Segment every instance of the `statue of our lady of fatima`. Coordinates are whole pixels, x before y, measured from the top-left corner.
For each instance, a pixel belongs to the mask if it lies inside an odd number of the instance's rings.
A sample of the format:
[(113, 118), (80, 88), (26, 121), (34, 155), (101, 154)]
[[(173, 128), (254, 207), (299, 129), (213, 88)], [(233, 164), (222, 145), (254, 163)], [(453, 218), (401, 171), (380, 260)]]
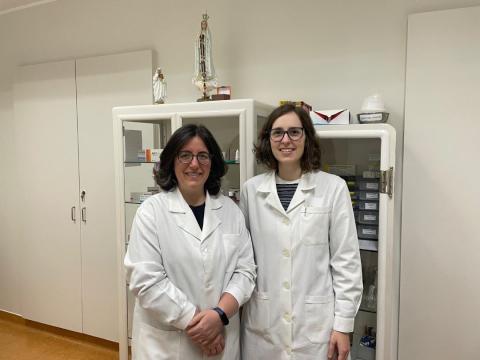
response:
[(204, 13), (201, 23), (201, 30), (195, 44), (195, 73), (192, 80), (193, 84), (199, 88), (202, 93), (202, 97), (196, 101), (206, 101), (210, 100), (208, 93), (217, 86), (217, 81), (212, 59), (212, 39), (208, 25), (208, 15)]

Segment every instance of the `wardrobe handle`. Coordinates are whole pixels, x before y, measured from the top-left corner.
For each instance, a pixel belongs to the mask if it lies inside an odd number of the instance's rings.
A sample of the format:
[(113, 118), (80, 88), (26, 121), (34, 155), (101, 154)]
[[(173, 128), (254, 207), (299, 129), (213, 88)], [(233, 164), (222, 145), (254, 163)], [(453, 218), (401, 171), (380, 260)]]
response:
[(86, 207), (82, 207), (81, 212), (81, 217), (82, 221), (86, 223), (87, 219), (86, 218)]
[(74, 222), (76, 222), (76, 207), (74, 206), (72, 206), (71, 211), (71, 220)]

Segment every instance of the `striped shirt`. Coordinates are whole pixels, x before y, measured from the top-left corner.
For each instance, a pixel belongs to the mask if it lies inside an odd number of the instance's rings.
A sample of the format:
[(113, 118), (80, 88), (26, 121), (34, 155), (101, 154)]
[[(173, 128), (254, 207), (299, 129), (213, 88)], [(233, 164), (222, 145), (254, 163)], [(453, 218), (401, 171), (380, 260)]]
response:
[(277, 193), (283, 208), (287, 211), (289, 205), (294, 195), (299, 183), (300, 179), (292, 181), (288, 181), (281, 179), (277, 174), (276, 179), (276, 183)]

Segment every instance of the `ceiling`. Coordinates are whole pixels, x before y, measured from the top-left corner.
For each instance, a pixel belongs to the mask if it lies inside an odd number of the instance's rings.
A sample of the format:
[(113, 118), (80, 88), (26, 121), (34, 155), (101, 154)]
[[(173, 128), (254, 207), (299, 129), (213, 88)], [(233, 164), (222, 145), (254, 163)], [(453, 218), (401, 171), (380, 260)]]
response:
[(57, 0), (0, 0), (0, 15), (1, 15), (15, 11), (17, 11), (33, 6), (35, 6), (44, 4), (49, 3)]

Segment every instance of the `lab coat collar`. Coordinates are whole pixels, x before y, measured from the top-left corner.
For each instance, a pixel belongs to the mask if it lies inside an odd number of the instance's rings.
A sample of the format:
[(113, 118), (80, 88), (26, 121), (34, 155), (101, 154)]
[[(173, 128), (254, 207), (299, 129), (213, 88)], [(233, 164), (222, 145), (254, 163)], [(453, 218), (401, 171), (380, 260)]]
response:
[(265, 200), (268, 206), (269, 206), (284, 215), (286, 214), (284, 209), (279, 200), (276, 189), (276, 184), (275, 173), (276, 172), (272, 171), (264, 175), (266, 176), (263, 181), (257, 188), (257, 193), (260, 193)]
[(287, 210), (287, 213), (289, 213), (304, 202), (309, 195), (311, 190), (315, 189), (316, 185), (314, 179), (313, 174), (309, 172), (310, 173), (304, 173), (301, 178), (298, 187), (300, 191), (296, 191), (293, 197)]
[(257, 192), (262, 193), (265, 198), (267, 204), (271, 207), (283, 214), (286, 215), (304, 202), (310, 191), (316, 187), (316, 184), (314, 180), (314, 176), (311, 172), (303, 174), (300, 180), (298, 187), (300, 191), (296, 191), (286, 212), (279, 199), (276, 188), (276, 183), (275, 172), (272, 171), (266, 174), (264, 181), (257, 187)]
[(167, 193), (169, 211), (174, 214), (174, 217), (178, 226), (182, 229), (202, 242), (220, 225), (221, 221), (216, 213), (223, 205), (220, 196), (212, 196), (207, 192), (206, 196), (203, 229), (200, 228), (192, 211), (184, 199), (178, 187), (176, 189)]

